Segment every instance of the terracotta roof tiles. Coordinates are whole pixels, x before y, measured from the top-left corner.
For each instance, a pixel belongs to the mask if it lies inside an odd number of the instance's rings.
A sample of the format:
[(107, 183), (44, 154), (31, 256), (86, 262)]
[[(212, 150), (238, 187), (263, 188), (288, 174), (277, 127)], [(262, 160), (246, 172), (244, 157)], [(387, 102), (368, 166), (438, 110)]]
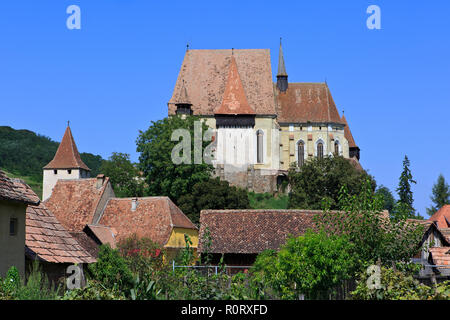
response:
[(109, 178), (106, 178), (101, 187), (97, 189), (97, 178), (91, 178), (87, 179), (59, 180), (53, 189), (51, 196), (45, 201), (46, 206), (54, 213), (56, 217), (67, 230), (72, 231), (82, 231), (85, 225), (93, 222), (94, 215), (97, 209), (98, 205), (109, 182)]
[(316, 123), (332, 123), (343, 124), (329, 89), (326, 83), (289, 83), (288, 89), (284, 92), (280, 92), (275, 89), (276, 98), (278, 105), (278, 121), (282, 123), (294, 122), (301, 123), (305, 123), (309, 122)]
[(438, 228), (442, 229), (446, 228), (450, 228), (450, 204), (447, 204), (442, 207), (427, 220), (431, 221), (435, 221), (437, 224)]
[[(212, 245), (208, 252), (215, 253), (239, 253), (252, 254), (259, 253), (267, 249), (277, 250), (285, 242), (288, 235), (298, 236), (304, 234), (308, 229), (314, 229), (313, 217), (320, 211), (296, 210), (202, 210), (200, 220), (200, 230), (199, 239), (203, 239), (203, 234), (208, 227), (212, 238)], [(200, 253), (204, 249), (202, 241), (200, 240), (199, 249)]]
[(434, 248), (429, 248), (429, 250), (434, 265), (446, 266), (450, 266), (450, 247), (432, 247)]
[(52, 161), (45, 166), (44, 169), (79, 169), (79, 168), (90, 171), (90, 170), (82, 160), (78, 151), (74, 140), (72, 134), (70, 127), (68, 126), (65, 132), (62, 140)]
[(345, 125), (344, 130), (344, 135), (348, 142), (350, 148), (354, 147), (358, 147), (357, 146), (354, 139), (347, 121), (344, 114), (343, 116), (342, 114), (342, 121), (343, 121)]
[(42, 202), (38, 206), (32, 205), (28, 206), (26, 212), (26, 238), (25, 242), (26, 248), (26, 254), (33, 259), (36, 259), (47, 262), (60, 263), (91, 263), (95, 262), (95, 258), (86, 251), (63, 227), (51, 212), (47, 209)]
[(176, 110), (176, 104), (183, 86), (183, 80), (187, 90), (194, 115), (214, 115), (214, 111), (218, 109), (222, 103), (233, 58), (235, 59), (236, 65), (243, 88), (248, 104), (257, 114), (270, 115), (276, 115), (271, 69), (270, 52), (268, 49), (225, 49), (223, 50), (188, 50), (185, 55), (171, 99), (168, 103), (169, 111), (169, 115), (174, 115)]
[(13, 179), (8, 177), (4, 172), (0, 170), (0, 200), (12, 201), (26, 204), (30, 204), (35, 205), (39, 204), (40, 200), (39, 198), (25, 182), (19, 179)]
[(132, 210), (132, 203), (135, 198), (110, 198), (98, 223), (113, 228), (117, 231), (115, 236), (118, 242), (135, 234), (139, 237), (146, 237), (162, 245), (166, 244), (171, 234), (173, 227), (192, 229), (198, 229), (168, 197), (145, 197), (143, 198), (137, 198), (136, 208)]

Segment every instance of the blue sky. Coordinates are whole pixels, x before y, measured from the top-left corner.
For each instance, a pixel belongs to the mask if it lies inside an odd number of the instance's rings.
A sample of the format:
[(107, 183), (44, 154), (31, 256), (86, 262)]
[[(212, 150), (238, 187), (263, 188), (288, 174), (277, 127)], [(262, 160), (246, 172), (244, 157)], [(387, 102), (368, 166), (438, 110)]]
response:
[[(60, 141), (68, 119), (80, 151), (99, 154), (106, 158), (114, 151), (130, 153), (135, 162), (138, 156), (135, 143), (139, 130), (145, 130), (152, 121), (167, 116), (167, 107), (185, 51), (186, 43), (195, 49), (241, 48), (271, 48), (272, 70), (276, 72), (279, 38), (283, 36), (283, 47), (289, 80), (293, 82), (322, 82), (326, 78), (340, 113), (344, 109), (355, 139), (361, 150), (361, 164), (382, 184), (395, 191), (402, 168), (402, 161), (405, 154), (410, 158), (413, 175), (418, 182), (413, 188), (416, 208), (424, 216), (433, 184), (440, 172), (450, 181), (450, 137), (448, 121), (450, 117), (450, 80), (449, 1), (331, 1), (146, 1), (142, 0), (1, 1), (0, 8), (0, 124), (18, 129), (28, 129)], [(373, 3), (381, 8), (381, 30), (369, 30), (366, 26), (366, 8)], [(81, 7), (81, 30), (70, 30), (66, 28), (67, 8), (71, 3)]]

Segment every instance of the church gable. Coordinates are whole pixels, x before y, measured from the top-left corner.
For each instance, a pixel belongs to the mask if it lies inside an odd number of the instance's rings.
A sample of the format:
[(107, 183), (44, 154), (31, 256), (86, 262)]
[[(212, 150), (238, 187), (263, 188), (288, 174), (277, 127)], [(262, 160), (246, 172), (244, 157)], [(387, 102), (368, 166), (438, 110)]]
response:
[(272, 74), (270, 58), (270, 51), (266, 49), (224, 49), (222, 50), (188, 50), (185, 55), (171, 99), (168, 103), (169, 115), (175, 115), (177, 109), (176, 105), (184, 85), (187, 91), (194, 115), (211, 116), (221, 107), (226, 89), (233, 57), (235, 61), (244, 92), (249, 106), (258, 115), (272, 115), (276, 114), (272, 78)]

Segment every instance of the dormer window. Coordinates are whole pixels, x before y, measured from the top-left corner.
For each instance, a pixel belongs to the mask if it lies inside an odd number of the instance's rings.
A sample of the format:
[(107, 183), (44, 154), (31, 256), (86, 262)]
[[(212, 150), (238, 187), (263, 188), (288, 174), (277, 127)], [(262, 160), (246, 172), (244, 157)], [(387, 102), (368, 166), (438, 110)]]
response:
[(192, 115), (193, 113), (190, 104), (178, 104), (176, 105), (177, 107), (176, 114), (178, 115), (183, 114), (188, 115)]

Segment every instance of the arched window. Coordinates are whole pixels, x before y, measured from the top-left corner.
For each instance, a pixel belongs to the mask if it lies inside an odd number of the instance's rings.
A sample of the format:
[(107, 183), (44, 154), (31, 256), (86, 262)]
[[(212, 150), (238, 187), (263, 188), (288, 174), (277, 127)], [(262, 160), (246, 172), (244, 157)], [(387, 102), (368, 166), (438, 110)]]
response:
[(263, 132), (262, 130), (258, 130), (256, 134), (257, 136), (257, 163), (263, 163)]
[(334, 146), (334, 152), (337, 157), (339, 154), (339, 142), (337, 141), (335, 141)]
[(318, 142), (317, 145), (317, 155), (318, 159), (323, 159), (323, 144), (322, 142)]
[(299, 141), (297, 145), (298, 149), (297, 151), (298, 159), (298, 167), (302, 167), (302, 166), (304, 163), (304, 143), (303, 141)]

